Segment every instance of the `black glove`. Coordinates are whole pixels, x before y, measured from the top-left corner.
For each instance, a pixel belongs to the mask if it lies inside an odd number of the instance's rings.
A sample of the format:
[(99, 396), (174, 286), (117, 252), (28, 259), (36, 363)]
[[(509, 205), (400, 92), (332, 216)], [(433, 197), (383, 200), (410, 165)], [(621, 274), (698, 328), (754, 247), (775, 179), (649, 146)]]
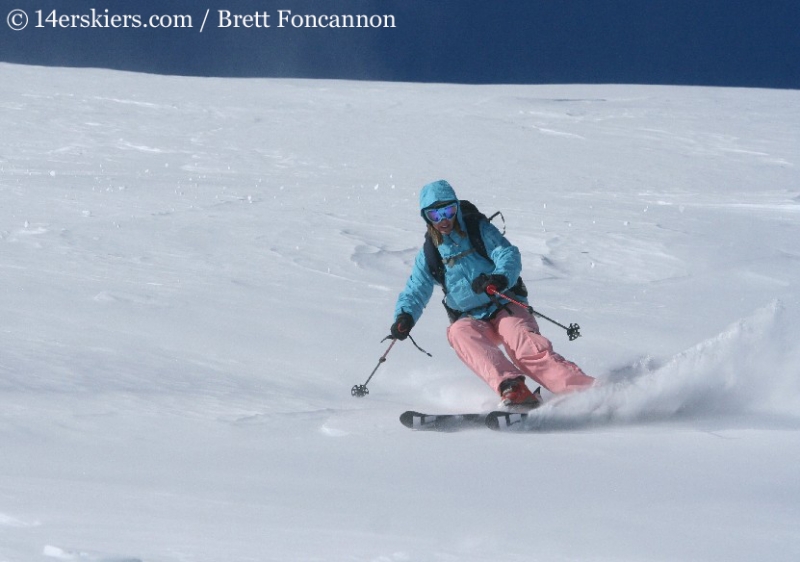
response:
[(414, 325), (413, 317), (408, 312), (402, 312), (397, 317), (395, 321), (390, 328), (391, 336), (398, 340), (405, 340), (409, 335), (410, 331)]
[(489, 286), (493, 286), (498, 291), (502, 291), (509, 286), (507, 279), (504, 275), (496, 274), (488, 275), (484, 273), (474, 279), (472, 283), (472, 288), (475, 293), (486, 293)]

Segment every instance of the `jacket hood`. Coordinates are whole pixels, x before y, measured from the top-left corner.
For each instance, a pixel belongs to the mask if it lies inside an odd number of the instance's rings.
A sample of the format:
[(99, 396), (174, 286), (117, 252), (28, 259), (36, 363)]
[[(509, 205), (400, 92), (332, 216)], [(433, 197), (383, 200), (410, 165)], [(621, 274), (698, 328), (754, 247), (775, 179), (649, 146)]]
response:
[(457, 195), (451, 185), (445, 180), (438, 180), (427, 184), (423, 187), (420, 193), (420, 210), (421, 215), (425, 209), (440, 203), (451, 201), (458, 201)]

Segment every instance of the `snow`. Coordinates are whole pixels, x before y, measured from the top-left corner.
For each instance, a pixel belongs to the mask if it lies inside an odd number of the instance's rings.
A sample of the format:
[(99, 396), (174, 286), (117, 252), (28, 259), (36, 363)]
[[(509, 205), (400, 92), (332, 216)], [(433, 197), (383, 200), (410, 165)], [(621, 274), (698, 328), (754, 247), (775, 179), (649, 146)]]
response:
[[(337, 561), (793, 561), (800, 559), (800, 315), (800, 172), (800, 94), (796, 91), (640, 86), (465, 86), (323, 81), (202, 79), (1, 64), (0, 80), (0, 562), (64, 560), (108, 562)], [(394, 304), (423, 238), (416, 197), (423, 184), (443, 177), (486, 212), (503, 211), (509, 238), (523, 251), (524, 276), (539, 311), (564, 323), (579, 322), (583, 336), (571, 343), (561, 328), (541, 322), (557, 350), (603, 382), (598, 388), (545, 405), (533, 418), (541, 433), (512, 434), (478, 431), (442, 434), (409, 431), (396, 420), (404, 409), (448, 412), (488, 410), (498, 399), (456, 359), (443, 336), (447, 321), (436, 296), (412, 334), (432, 359), (405, 342), (394, 347), (369, 384), (369, 397), (351, 398), (350, 387), (365, 381), (383, 353)]]

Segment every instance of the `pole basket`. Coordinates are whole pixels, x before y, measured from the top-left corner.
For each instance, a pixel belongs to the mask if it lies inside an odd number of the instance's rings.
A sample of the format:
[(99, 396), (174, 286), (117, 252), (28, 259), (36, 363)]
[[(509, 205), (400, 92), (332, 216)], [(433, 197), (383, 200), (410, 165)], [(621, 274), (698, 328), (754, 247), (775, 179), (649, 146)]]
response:
[(362, 384), (357, 384), (352, 387), (351, 392), (352, 397), (364, 397), (369, 394), (369, 390), (366, 385)]
[(581, 336), (580, 331), (580, 326), (575, 323), (571, 323), (567, 328), (567, 334), (571, 342)]

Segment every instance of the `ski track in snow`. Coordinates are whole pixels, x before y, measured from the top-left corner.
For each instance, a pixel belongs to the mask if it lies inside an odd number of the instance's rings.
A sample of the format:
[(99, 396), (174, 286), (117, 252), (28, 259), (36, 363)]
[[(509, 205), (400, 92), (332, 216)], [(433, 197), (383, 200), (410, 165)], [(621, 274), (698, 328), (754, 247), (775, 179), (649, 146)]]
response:
[(0, 526), (15, 528), (23, 528), (34, 527), (40, 525), (40, 523), (35, 521), (28, 521), (17, 518), (4, 513), (0, 513)]
[(42, 554), (46, 557), (61, 560), (83, 562), (142, 562), (141, 559), (128, 557), (110, 556), (89, 552), (63, 549), (52, 545), (46, 545), (43, 550)]

